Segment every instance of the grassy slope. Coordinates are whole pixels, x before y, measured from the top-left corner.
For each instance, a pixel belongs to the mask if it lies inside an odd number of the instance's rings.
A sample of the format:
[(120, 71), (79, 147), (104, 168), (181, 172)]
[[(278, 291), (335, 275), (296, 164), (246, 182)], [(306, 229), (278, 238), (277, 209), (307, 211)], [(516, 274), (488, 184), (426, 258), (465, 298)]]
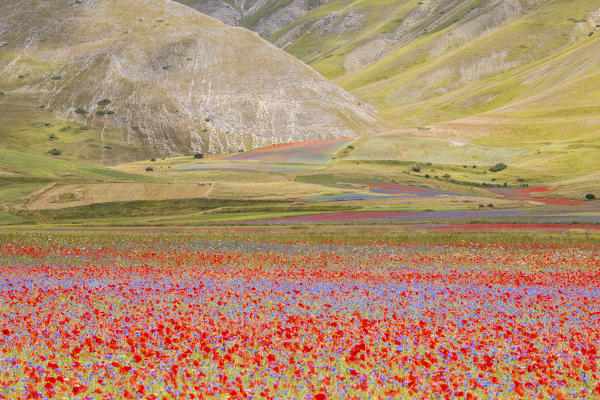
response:
[(117, 170), (99, 167), (88, 164), (77, 163), (71, 161), (50, 156), (39, 156), (12, 150), (4, 149), (0, 148), (0, 169), (6, 169), (12, 171), (11, 178), (15, 174), (52, 179), (65, 178), (80, 178), (92, 180), (114, 180), (137, 181), (150, 181), (153, 179), (144, 176), (125, 173)]
[[(376, 107), (384, 119), (394, 127), (410, 127), (438, 124), (428, 136), (461, 136), (477, 145), (519, 148), (520, 157), (507, 157), (520, 175), (528, 172), (535, 180), (547, 172), (549, 181), (584, 175), (600, 169), (600, 158), (593, 156), (600, 131), (600, 66), (596, 63), (600, 56), (600, 0), (554, 0), (526, 3), (521, 15), (507, 17), (498, 6), (501, 2), (479, 1), (456, 2), (442, 1), (441, 6), (399, 34), (399, 29), (422, 4), (410, 1), (359, 0), (352, 2), (332, 2), (325, 4), (269, 39), (276, 42), (295, 28), (311, 24), (334, 10), (346, 14), (352, 11), (362, 15), (360, 28), (328, 34), (308, 30), (285, 49), (304, 60), (326, 76)], [(365, 65), (349, 69), (348, 60), (369, 46), (377, 48), (394, 34), (397, 38), (386, 41), (386, 50)], [(389, 152), (389, 147), (381, 148), (377, 146), (366, 153)], [(416, 161), (431, 161), (419, 158), (419, 150), (408, 155)], [(453, 154), (451, 163), (461, 163)]]

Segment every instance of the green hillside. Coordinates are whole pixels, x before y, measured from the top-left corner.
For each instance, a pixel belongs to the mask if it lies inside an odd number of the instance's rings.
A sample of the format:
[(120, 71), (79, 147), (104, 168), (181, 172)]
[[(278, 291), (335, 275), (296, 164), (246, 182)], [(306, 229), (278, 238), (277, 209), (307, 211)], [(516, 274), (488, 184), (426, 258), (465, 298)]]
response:
[[(523, 168), (550, 172), (558, 177), (581, 176), (600, 169), (596, 145), (600, 132), (600, 65), (600, 1), (579, 0), (501, 1), (387, 1), (360, 0), (353, 2), (327, 2), (268, 39), (312, 65), (316, 70), (375, 107), (392, 129), (427, 127), (421, 134), (446, 138), (455, 138), (478, 145), (518, 147), (522, 154), (513, 161)], [(344, 23), (350, 19), (358, 21), (354, 24)]]

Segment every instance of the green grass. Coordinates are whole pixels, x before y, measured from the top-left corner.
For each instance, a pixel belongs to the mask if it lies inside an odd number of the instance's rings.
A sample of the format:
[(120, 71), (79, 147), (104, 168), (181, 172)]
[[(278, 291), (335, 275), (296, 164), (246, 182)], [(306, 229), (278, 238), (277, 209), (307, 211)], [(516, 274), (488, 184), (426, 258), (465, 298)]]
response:
[(350, 245), (417, 244), (425, 245), (436, 244), (467, 244), (471, 243), (489, 245), (524, 245), (568, 247), (573, 246), (597, 247), (600, 243), (600, 232), (573, 232), (560, 234), (527, 232), (477, 233), (441, 233), (406, 231), (399, 231), (392, 228), (375, 231), (358, 226), (331, 227), (321, 226), (296, 227), (258, 228), (248, 232), (244, 229), (218, 227), (184, 232), (174, 229), (170, 231), (146, 232), (142, 226), (126, 232), (110, 232), (77, 230), (73, 232), (56, 232), (51, 230), (60, 227), (49, 227), (50, 231), (44, 231), (42, 227), (30, 227), (24, 226), (0, 232), (0, 242), (23, 242), (43, 248), (50, 246), (71, 246), (75, 243), (79, 246), (100, 246), (104, 243), (112, 243), (116, 240), (131, 243), (139, 243), (158, 242), (176, 245), (183, 242), (205, 240), (217, 243), (228, 242), (251, 241), (261, 243), (337, 243)]
[[(2, 147), (39, 155), (49, 155), (50, 150), (55, 148), (61, 151), (60, 158), (83, 161), (106, 165), (112, 165), (142, 156), (156, 156), (156, 151), (134, 135), (128, 135), (129, 144), (123, 142), (123, 131), (106, 127), (99, 127), (97, 123), (60, 119), (55, 116), (55, 110), (39, 106), (45, 101), (34, 95), (26, 95), (11, 93), (0, 98), (0, 131)], [(4, 84), (0, 80), (0, 87)]]
[(216, 199), (201, 199), (152, 200), (110, 202), (98, 203), (89, 205), (57, 209), (51, 209), (31, 211), (20, 211), (18, 215), (27, 219), (39, 222), (45, 222), (61, 220), (82, 219), (95, 219), (121, 217), (144, 216), (160, 216), (172, 214), (181, 215), (223, 207), (237, 206), (242, 207), (268, 205), (276, 202), (264, 201)]
[(524, 147), (496, 147), (482, 146), (436, 138), (430, 138), (395, 136), (382, 136), (380, 137), (370, 137), (360, 141), (355, 146), (355, 150), (344, 160), (394, 160), (403, 161), (426, 162), (441, 164), (467, 165), (471, 167), (473, 165), (486, 166), (493, 165), (499, 162), (507, 162), (519, 156), (527, 151)]
[(77, 177), (96, 180), (106, 180), (145, 181), (152, 181), (153, 178), (140, 175), (126, 173), (112, 169), (92, 166), (87, 164), (79, 163), (50, 156), (39, 156), (8, 149), (0, 148), (0, 169), (7, 169), (23, 175), (46, 178), (64, 178)]
[(22, 197), (35, 190), (42, 187), (44, 185), (37, 183), (27, 183), (1, 184), (0, 182), (0, 203), (7, 203), (15, 200)]

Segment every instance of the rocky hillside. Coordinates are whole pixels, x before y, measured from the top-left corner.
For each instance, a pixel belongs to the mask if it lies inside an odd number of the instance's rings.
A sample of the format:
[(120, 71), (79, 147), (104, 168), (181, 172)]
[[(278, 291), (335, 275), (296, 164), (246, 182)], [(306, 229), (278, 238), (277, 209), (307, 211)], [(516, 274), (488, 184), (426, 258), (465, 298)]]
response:
[(245, 29), (233, 28), (180, 4), (162, 0), (54, 0), (50, 1), (17, 0), (0, 3), (0, 110), (2, 146), (21, 150), (30, 141), (46, 141), (30, 131), (38, 124), (40, 129), (65, 121), (72, 121), (57, 133), (48, 134), (53, 146), (69, 149), (84, 136), (77, 132), (88, 130), (98, 132), (96, 137), (86, 139), (104, 152), (119, 146), (129, 148), (127, 158), (135, 157), (135, 148), (147, 154), (190, 154), (194, 152), (216, 153), (253, 148), (274, 143), (352, 136), (373, 131), (378, 125), (378, 120), (367, 105), (322, 77), (311, 68)]
[(235, 26), (242, 26), (255, 31), (266, 38), (276, 33), (305, 15), (314, 9), (327, 2), (328, 0), (218, 0), (179, 0), (179, 2), (187, 5), (205, 14), (213, 17), (227, 24)]
[[(537, 90), (547, 90), (552, 82), (557, 85), (567, 79), (578, 79), (590, 71), (590, 61), (585, 59), (584, 67), (571, 69), (571, 78), (550, 65), (544, 70), (546, 74), (563, 76), (563, 81), (549, 80), (542, 84), (539, 66), (559, 54), (572, 58), (571, 64), (576, 65), (581, 52), (570, 51), (597, 38), (600, 25), (600, 0), (383, 0), (375, 2), (371, 0), (342, 1), (324, 2), (289, 24), (287, 17), (280, 21), (285, 27), (274, 33), (267, 31), (263, 34), (277, 46), (302, 59), (328, 78), (376, 107), (384, 118), (396, 126), (412, 126), (452, 120), (496, 109), (541, 93)], [(271, 8), (265, 3), (255, 2), (254, 7), (262, 3), (261, 19), (274, 17), (286, 8)], [(511, 80), (516, 74), (528, 74), (527, 83), (519, 90)], [(481, 89), (489, 83), (495, 89), (487, 91)], [(587, 48), (599, 57), (593, 44)], [(206, 1), (194, 0), (197, 5)]]

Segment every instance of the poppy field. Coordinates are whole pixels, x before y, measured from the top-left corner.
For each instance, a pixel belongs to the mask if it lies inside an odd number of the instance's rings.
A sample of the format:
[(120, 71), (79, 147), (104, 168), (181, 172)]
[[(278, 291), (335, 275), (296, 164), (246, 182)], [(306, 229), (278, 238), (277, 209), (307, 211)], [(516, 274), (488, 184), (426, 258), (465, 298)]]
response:
[(251, 233), (233, 240), (192, 233), (72, 232), (0, 233), (0, 399), (163, 399), (196, 398), (268, 399), (377, 399), (416, 398), (453, 399), (522, 398), (581, 399), (600, 398), (600, 253), (594, 244), (555, 245), (506, 243), (380, 241), (360, 243), (334, 240), (257, 240)]

